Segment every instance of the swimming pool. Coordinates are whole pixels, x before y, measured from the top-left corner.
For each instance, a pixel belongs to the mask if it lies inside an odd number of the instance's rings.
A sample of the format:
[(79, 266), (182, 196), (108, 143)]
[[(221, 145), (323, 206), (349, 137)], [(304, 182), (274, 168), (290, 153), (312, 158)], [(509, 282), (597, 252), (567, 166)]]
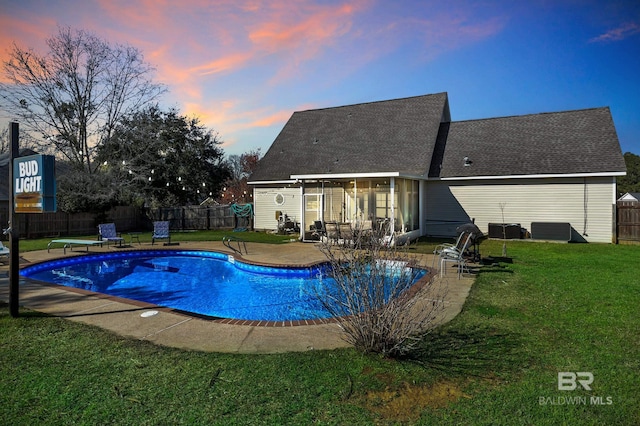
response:
[[(321, 286), (330, 286), (332, 281), (328, 274), (328, 265), (324, 264), (307, 267), (284, 268), (258, 265), (242, 262), (230, 255), (207, 251), (177, 250), (141, 250), (80, 256), (48, 261), (21, 269), (22, 276), (42, 281), (140, 301), (208, 317), (263, 321), (290, 321), (326, 318), (330, 316), (314, 295), (314, 290)], [(424, 274), (417, 273), (416, 280)]]

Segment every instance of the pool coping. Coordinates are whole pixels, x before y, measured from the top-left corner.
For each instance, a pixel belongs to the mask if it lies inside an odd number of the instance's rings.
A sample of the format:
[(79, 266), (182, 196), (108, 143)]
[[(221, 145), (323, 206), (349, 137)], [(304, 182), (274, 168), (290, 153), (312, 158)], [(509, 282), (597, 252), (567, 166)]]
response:
[[(34, 282), (21, 282), (19, 298), (20, 307), (41, 314), (43, 318), (58, 318), (98, 327), (121, 336), (162, 346), (197, 351), (242, 354), (265, 354), (327, 350), (353, 347), (343, 329), (337, 322), (311, 325), (287, 326), (259, 326), (236, 324), (228, 324), (185, 315), (146, 303), (134, 303), (129, 299), (98, 297), (101, 293), (81, 294), (71, 291), (70, 287), (44, 285)], [(242, 260), (265, 265), (302, 266), (312, 265), (327, 259), (314, 244), (297, 242), (282, 244), (248, 243), (249, 252)], [(447, 293), (444, 299), (444, 308), (440, 313), (436, 324), (443, 324), (454, 318), (461, 310), (475, 278), (471, 275), (458, 280), (455, 273), (445, 274)], [(209, 250), (233, 255), (219, 241), (201, 241), (197, 242), (180, 242), (181, 249), (192, 250)], [(20, 262), (27, 265), (60, 257), (55, 253), (49, 253), (45, 250), (20, 253)], [(0, 262), (0, 300), (9, 301), (8, 263)], [(110, 246), (101, 248), (92, 246), (90, 253), (121, 251), (128, 249)], [(434, 258), (429, 254), (420, 254), (420, 264), (430, 269)], [(143, 242), (135, 247), (166, 249)], [(68, 251), (63, 258), (86, 253)], [(158, 315), (146, 316), (150, 310), (158, 310)]]
[[(133, 305), (142, 308), (174, 313), (182, 316), (191, 317), (220, 324), (237, 325), (256, 327), (285, 327), (310, 326), (341, 323), (345, 318), (330, 317), (326, 318), (294, 320), (250, 320), (215, 317), (137, 300), (93, 291), (49, 282), (28, 277), (21, 276), (20, 280), (75, 293), (83, 295), (89, 295), (100, 299)], [(131, 248), (119, 249), (119, 253), (126, 252), (206, 252), (224, 254), (248, 265), (287, 269), (309, 268), (330, 263), (327, 261), (318, 261), (302, 264), (277, 264), (248, 260), (239, 255), (223, 251), (210, 249), (206, 250), (186, 249), (170, 249), (158, 247), (153, 247), (148, 249)], [(436, 275), (433, 270), (424, 269), (428, 272), (408, 289), (407, 296), (412, 297), (424, 287)], [(36, 267), (41, 264), (71, 258), (62, 256), (40, 261), (21, 266), (20, 269)], [(83, 252), (73, 258), (95, 256), (101, 253)]]

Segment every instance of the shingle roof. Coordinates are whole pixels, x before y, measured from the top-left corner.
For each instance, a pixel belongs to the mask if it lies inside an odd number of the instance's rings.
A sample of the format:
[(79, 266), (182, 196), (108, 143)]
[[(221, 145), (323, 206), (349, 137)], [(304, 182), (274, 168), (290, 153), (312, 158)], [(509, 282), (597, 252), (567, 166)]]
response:
[[(450, 122), (447, 93), (431, 95), (298, 112), (292, 115), (250, 178), (252, 182), (286, 180), (293, 175), (375, 173), (394, 172), (407, 175), (447, 178), (462, 177), (548, 175), (608, 173), (623, 173), (626, 169), (609, 107), (455, 122)], [(464, 157), (469, 158), (469, 165), (465, 167)]]
[(287, 180), (291, 175), (310, 174), (372, 173), (395, 172), (413, 175), (427, 174), (441, 120), (450, 120), (447, 93), (429, 95), (298, 112), (293, 114), (259, 164), (249, 180), (254, 181)]
[[(600, 108), (456, 122), (451, 122), (447, 132), (444, 124), (438, 144), (446, 143), (444, 149), (440, 146), (441, 170), (435, 158), (429, 175), (443, 177), (510, 176), (521, 175), (599, 173), (608, 172), (625, 172), (626, 168), (609, 108)], [(466, 156), (471, 162), (469, 166), (464, 166)]]

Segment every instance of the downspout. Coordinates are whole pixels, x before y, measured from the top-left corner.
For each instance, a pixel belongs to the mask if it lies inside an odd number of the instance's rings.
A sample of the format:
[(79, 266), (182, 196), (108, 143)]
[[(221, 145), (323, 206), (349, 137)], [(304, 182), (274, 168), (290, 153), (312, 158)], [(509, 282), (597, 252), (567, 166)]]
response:
[(587, 177), (583, 178), (583, 231), (582, 235), (586, 237), (588, 237), (587, 231), (588, 221), (588, 188)]
[(305, 220), (304, 213), (305, 205), (304, 188), (305, 190), (304, 180), (302, 180), (300, 186), (300, 212), (299, 216), (300, 220), (299, 241), (305, 240), (304, 239)]
[(420, 179), (419, 184), (419, 198), (418, 202), (419, 216), (419, 232), (420, 236), (425, 235), (426, 219), (425, 220), (426, 200), (425, 196), (426, 190), (426, 181)]

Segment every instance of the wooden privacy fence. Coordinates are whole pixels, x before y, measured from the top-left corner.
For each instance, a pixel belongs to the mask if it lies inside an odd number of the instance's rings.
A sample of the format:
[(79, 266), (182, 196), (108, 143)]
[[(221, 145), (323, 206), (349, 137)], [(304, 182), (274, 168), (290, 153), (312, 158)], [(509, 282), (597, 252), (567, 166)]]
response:
[(161, 208), (148, 210), (147, 216), (155, 220), (166, 220), (170, 222), (170, 229), (183, 230), (201, 230), (224, 229), (235, 228), (237, 225), (237, 219), (233, 213), (230, 205), (219, 205), (215, 206), (189, 206), (169, 208)]
[[(239, 218), (234, 215), (230, 205), (220, 205), (216, 206), (190, 206), (170, 208), (147, 209), (145, 210), (134, 207), (124, 206), (114, 208), (105, 214), (83, 213), (68, 214), (64, 212), (29, 214), (19, 214), (19, 235), (24, 238), (35, 238), (59, 236), (97, 235), (97, 224), (107, 222), (114, 222), (118, 232), (141, 231), (153, 229), (152, 220), (169, 220), (171, 230), (201, 230), (232, 229), (239, 226)], [(8, 221), (8, 210), (0, 209), (0, 224), (3, 229), (7, 227)]]
[[(115, 207), (107, 212), (106, 216), (90, 213), (75, 213), (71, 214), (63, 212), (49, 213), (18, 214), (19, 234), (22, 238), (35, 238), (55, 236), (97, 235), (97, 225), (105, 221), (114, 222), (118, 231), (123, 232), (139, 229), (143, 222), (143, 218), (139, 209), (127, 206)], [(0, 211), (0, 222), (5, 229), (8, 222), (8, 211)]]
[(622, 244), (629, 243), (640, 243), (640, 202), (634, 201), (617, 201), (617, 242)]

